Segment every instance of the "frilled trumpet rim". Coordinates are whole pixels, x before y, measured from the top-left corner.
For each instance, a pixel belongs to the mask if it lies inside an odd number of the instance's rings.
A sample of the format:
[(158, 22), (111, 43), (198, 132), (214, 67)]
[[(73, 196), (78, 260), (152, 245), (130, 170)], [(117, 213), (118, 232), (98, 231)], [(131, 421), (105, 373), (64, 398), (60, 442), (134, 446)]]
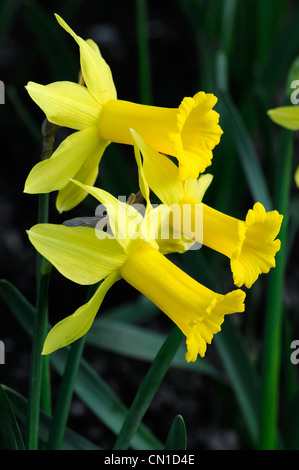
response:
[(111, 100), (103, 103), (98, 122), (98, 128), (101, 139), (114, 142), (133, 145), (133, 140), (130, 129), (135, 129), (146, 141), (150, 142), (152, 147), (160, 152), (177, 158), (179, 163), (179, 178), (183, 181), (189, 177), (196, 178), (210, 165), (213, 156), (212, 151), (219, 142), (223, 131), (218, 124), (219, 120), (219, 114), (213, 108), (218, 99), (212, 94), (207, 94), (199, 91), (193, 98), (189, 97), (184, 98), (178, 108), (167, 108), (144, 105), (121, 100)]
[(157, 250), (151, 247), (146, 242), (141, 241), (137, 248), (131, 253), (119, 270), (120, 273), (125, 280), (155, 303), (181, 330), (185, 334), (187, 347), (186, 359), (188, 362), (196, 360), (198, 354), (203, 357), (206, 351), (207, 344), (211, 343), (213, 335), (220, 331), (226, 313), (244, 312), (244, 305), (245, 293), (238, 289), (225, 295), (218, 294), (200, 284), (172, 263)]
[[(197, 240), (201, 243), (226, 256), (230, 259), (230, 264), (235, 285), (240, 287), (244, 284), (249, 289), (261, 273), (268, 273), (271, 268), (275, 267), (275, 255), (279, 251), (281, 243), (279, 239), (275, 239), (279, 232), (283, 218), (284, 217), (275, 210), (267, 212), (261, 203), (257, 202), (248, 212), (245, 221), (242, 221), (222, 213), (202, 203), (203, 211), (203, 219), (202, 240)], [(194, 207), (199, 203), (190, 197), (186, 196), (181, 200), (181, 204), (191, 203)], [(191, 235), (196, 238), (196, 231)]]
[(275, 210), (267, 213), (261, 203), (257, 203), (248, 211), (245, 222), (238, 222), (239, 242), (231, 256), (231, 268), (233, 273), (234, 281), (237, 286), (245, 284), (249, 289), (261, 273), (268, 273), (270, 269), (276, 267), (275, 258), (275, 254), (279, 251), (281, 244), (280, 240), (275, 238), (279, 232), (283, 218), (284, 217)]

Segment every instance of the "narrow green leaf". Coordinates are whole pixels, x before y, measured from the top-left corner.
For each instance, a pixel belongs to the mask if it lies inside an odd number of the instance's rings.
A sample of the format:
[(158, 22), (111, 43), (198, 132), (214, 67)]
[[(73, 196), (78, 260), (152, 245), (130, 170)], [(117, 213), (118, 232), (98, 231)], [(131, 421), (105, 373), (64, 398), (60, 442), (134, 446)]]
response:
[(157, 390), (161, 383), (182, 340), (183, 334), (176, 326), (169, 336), (168, 336), (151, 365), (140, 386), (137, 392), (115, 443), (114, 450), (127, 449), (143, 418)]
[(279, 235), (281, 242), (281, 247), (276, 256), (276, 268), (269, 272), (266, 302), (266, 315), (264, 332), (263, 351), (263, 370), (262, 393), (261, 430), (261, 435), (260, 448), (263, 450), (273, 450), (277, 449), (278, 429), (279, 399), (279, 383), (281, 364), (281, 352), (282, 330), (284, 307), (285, 268), (287, 252), (287, 239), (289, 218), (288, 214), (290, 191), (290, 186), (292, 178), (293, 146), (293, 133), (285, 129), (281, 129), (281, 143), (278, 155), (283, 157), (283, 165), (280, 165), (277, 174), (277, 179), (275, 199), (276, 208), (284, 217)]
[(76, 48), (69, 39), (57, 22), (54, 16), (46, 13), (37, 4), (27, 2), (24, 6), (24, 17), (26, 21), (36, 37), (36, 44), (40, 51), (41, 56), (49, 66), (54, 80), (73, 80), (77, 81), (77, 78), (80, 66), (79, 61), (79, 52), (76, 59), (75, 52)]
[(187, 436), (185, 424), (182, 415), (177, 415), (174, 419), (169, 432), (165, 445), (164, 450), (187, 450)]
[(23, 450), (25, 449), (22, 436), (19, 427), (12, 407), (8, 397), (2, 385), (0, 385), (0, 432), (5, 450)]
[(216, 335), (214, 339), (219, 355), (224, 365), (235, 393), (235, 396), (243, 413), (250, 434), (253, 442), (257, 443), (259, 434), (260, 391), (260, 380), (256, 371), (251, 361), (245, 344), (243, 339), (239, 333), (233, 322), (230, 318), (226, 318), (222, 326), (221, 332)]
[[(68, 428), (67, 428), (65, 433), (62, 450), (101, 450), (101, 448), (96, 445), (80, 435)], [(27, 414), (28, 400), (17, 392), (9, 387), (5, 386), (4, 385), (4, 389), (11, 402), (13, 408), (20, 421), (25, 423)], [(41, 442), (46, 443), (48, 439), (50, 424), (51, 426), (51, 417), (47, 414), (41, 411), (40, 417), (39, 438)]]
[(22, 126), (25, 126), (29, 130), (36, 142), (40, 145), (42, 144), (42, 139), (41, 130), (39, 126), (35, 122), (31, 114), (28, 109), (20, 98), (19, 94), (17, 91), (16, 87), (12, 85), (8, 85), (6, 88), (6, 94), (9, 99), (14, 107), (15, 110), (21, 121)]
[[(292, 62), (298, 53), (299, 31), (298, 25), (299, 19), (299, 9), (298, 5), (294, 5), (294, 10), (291, 15), (289, 15), (281, 33), (280, 34), (276, 42), (272, 47), (271, 55), (269, 54), (268, 59), (265, 63), (260, 72), (260, 82), (264, 85), (265, 90), (269, 90), (273, 93), (285, 78), (286, 71), (290, 68)], [(268, 87), (270, 83), (271, 87)]]
[[(93, 368), (88, 365), (82, 358), (79, 368), (74, 390), (86, 405), (107, 427), (117, 434), (126, 415), (127, 409), (112, 390), (98, 375)], [(25, 330), (31, 337), (33, 333), (34, 313), (35, 311), (31, 304), (20, 294), (16, 288), (7, 281), (3, 280), (0, 283), (1, 291), (5, 300), (11, 303), (7, 305), (11, 308), (12, 312), (25, 328)], [(132, 446), (137, 449), (161, 449), (162, 445), (156, 437), (142, 424), (132, 441)], [(51, 362), (60, 375), (64, 373), (69, 348), (64, 348), (57, 351), (49, 356)], [(16, 301), (13, 301), (14, 293)]]
[[(147, 330), (138, 326), (107, 318), (104, 315), (95, 321), (87, 336), (87, 344), (127, 356), (132, 358), (151, 362), (155, 357), (162, 344), (165, 340), (167, 336), (151, 331)], [(198, 358), (196, 362), (192, 363), (188, 363), (185, 359), (186, 346), (182, 345), (178, 350), (172, 362), (171, 367), (183, 369), (205, 374), (218, 380), (223, 380), (221, 373), (205, 359)], [(132, 305), (132, 311), (136, 310), (136, 306)]]
[(224, 0), (222, 7), (222, 24), (221, 31), (220, 48), (228, 55), (230, 51), (232, 44), (232, 40), (235, 29), (234, 26), (236, 12), (238, 4), (238, 0)]
[(5, 279), (0, 279), (0, 290), (2, 297), (18, 322), (27, 334), (31, 335), (33, 330), (32, 322), (33, 322), (35, 314), (35, 309), (32, 305), (15, 286)]
[(142, 104), (152, 105), (151, 80), (150, 54), (149, 49), (149, 35), (147, 7), (147, 0), (137, 0), (136, 3), (137, 37), (138, 48), (139, 62), (139, 74), (140, 96), (140, 100)]
[(220, 111), (222, 118), (226, 123), (229, 129), (241, 162), (244, 172), (253, 200), (261, 202), (267, 211), (272, 210), (272, 203), (268, 188), (260, 162), (251, 139), (248, 133), (242, 118), (239, 112), (227, 93), (218, 92)]

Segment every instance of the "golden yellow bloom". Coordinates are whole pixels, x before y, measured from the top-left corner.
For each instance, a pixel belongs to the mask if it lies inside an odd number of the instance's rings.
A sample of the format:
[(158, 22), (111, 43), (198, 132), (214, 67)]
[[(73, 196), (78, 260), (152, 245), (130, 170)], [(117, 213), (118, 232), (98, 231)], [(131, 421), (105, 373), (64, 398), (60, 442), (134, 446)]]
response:
[[(159, 231), (149, 231), (149, 225), (153, 220), (152, 216), (159, 208), (148, 210), (144, 218), (134, 207), (119, 201), (105, 191), (76, 182), (82, 188), (97, 198), (106, 207), (113, 236), (100, 230), (83, 227), (69, 227), (51, 224), (40, 224), (33, 227), (28, 231), (29, 239), (38, 251), (52, 263), (65, 277), (79, 284), (92, 284), (103, 281), (90, 301), (81, 307), (74, 313), (55, 325), (48, 335), (44, 345), (43, 354), (48, 354), (71, 343), (82, 336), (89, 330), (107, 291), (116, 281), (122, 278), (146, 296), (177, 324), (186, 336), (187, 351), (186, 361), (195, 361), (198, 354), (204, 356), (207, 344), (211, 343), (214, 334), (220, 331), (225, 314), (244, 311), (245, 292), (237, 289), (225, 295), (218, 294), (200, 284), (168, 260), (159, 250), (156, 237)], [(148, 237), (149, 233), (153, 234), (153, 238)]]
[[(266, 212), (261, 203), (256, 203), (253, 208), (248, 211), (245, 221), (239, 220), (222, 213), (201, 202), (204, 193), (211, 180), (211, 175), (203, 175), (197, 180), (188, 179), (183, 184), (179, 179), (177, 166), (166, 157), (159, 154), (150, 146), (133, 129), (131, 131), (136, 143), (135, 153), (140, 175), (143, 180), (143, 187), (148, 185), (165, 205), (179, 204), (183, 210), (185, 206), (190, 207), (191, 219), (195, 221), (196, 208), (202, 204), (202, 219), (203, 227), (198, 236), (191, 228), (188, 236), (230, 258), (230, 264), (235, 284), (239, 287), (245, 284), (249, 289), (261, 273), (268, 273), (271, 267), (275, 267), (275, 256), (280, 247), (280, 241), (275, 238), (279, 232), (283, 216), (276, 211)], [(187, 238), (189, 225), (179, 219), (180, 229)], [(143, 157), (143, 165), (140, 157), (139, 149)]]
[(240, 312), (244, 310), (245, 293), (239, 289), (224, 295), (217, 294), (196, 281), (181, 270), (158, 251), (145, 242), (141, 242), (138, 246), (130, 255), (119, 271), (123, 278), (130, 284), (146, 296), (177, 324), (186, 337), (187, 348), (186, 361), (195, 361), (198, 354), (203, 357), (206, 351), (207, 344), (210, 344), (214, 334), (220, 331), (225, 314)]
[(167, 108), (142, 105), (117, 99), (117, 95), (110, 69), (101, 55), (97, 46), (93, 41), (80, 38), (57, 14), (58, 23), (75, 39), (79, 46), (81, 66), (85, 86), (65, 81), (52, 83), (45, 86), (30, 81), (26, 88), (31, 97), (45, 113), (49, 121), (76, 131), (64, 140), (49, 160), (39, 162), (31, 171), (25, 184), (25, 193), (40, 193), (58, 190), (57, 208), (61, 212), (75, 207), (87, 194), (82, 189), (69, 183), (70, 177), (88, 185), (94, 185), (98, 172), (98, 166), (105, 149), (110, 142), (114, 142), (132, 145), (133, 141), (129, 128), (135, 128), (156, 150), (176, 157), (179, 161), (180, 179), (184, 180), (190, 176), (195, 177), (211, 164), (212, 150), (219, 142), (222, 131), (218, 124), (219, 114), (212, 109), (218, 100), (214, 95), (198, 92), (193, 98), (189, 97), (183, 99), (178, 108)]

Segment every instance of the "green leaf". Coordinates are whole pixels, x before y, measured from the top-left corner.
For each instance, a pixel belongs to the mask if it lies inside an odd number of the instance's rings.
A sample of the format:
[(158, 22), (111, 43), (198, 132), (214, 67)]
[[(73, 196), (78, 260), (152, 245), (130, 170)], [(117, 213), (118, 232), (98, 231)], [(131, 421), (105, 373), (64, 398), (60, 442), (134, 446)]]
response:
[(165, 445), (164, 450), (186, 450), (187, 446), (187, 437), (185, 424), (182, 415), (177, 415), (174, 419), (169, 432)]
[(6, 393), (5, 394), (4, 388), (0, 384), (0, 432), (4, 446), (5, 450), (25, 450), (22, 436), (12, 407)]
[(253, 200), (261, 202), (267, 211), (272, 210), (272, 203), (267, 184), (260, 162), (251, 139), (248, 133), (242, 118), (239, 112), (228, 94), (223, 91), (218, 92), (219, 99), (220, 113), (231, 133), (232, 138), (239, 156), (240, 160)]
[(132, 439), (138, 428), (140, 423), (165, 375), (178, 348), (183, 338), (183, 333), (176, 327), (167, 338), (160, 349), (143, 380), (137, 392), (115, 443), (114, 450), (120, 450), (127, 449)]
[(244, 341), (233, 322), (230, 318), (226, 318), (222, 326), (221, 332), (216, 335), (214, 339), (219, 355), (224, 365), (230, 380), (231, 385), (234, 390), (236, 398), (242, 411), (253, 442), (257, 442), (259, 435), (260, 392), (260, 379), (250, 358)]
[[(132, 358), (145, 361), (152, 362), (166, 338), (166, 336), (146, 329), (138, 326), (107, 318), (107, 314), (96, 320), (87, 335), (87, 344)], [(221, 373), (205, 359), (198, 358), (196, 362), (188, 364), (185, 358), (186, 347), (184, 343), (178, 350), (172, 362), (171, 367), (188, 370), (194, 372), (205, 374), (217, 380), (223, 380)], [(132, 310), (137, 309), (132, 304)]]
[[(63, 450), (101, 450), (100, 448), (85, 438), (81, 436), (75, 432), (67, 428), (65, 433), (63, 445)], [(28, 402), (28, 400), (21, 395), (19, 393), (8, 387), (5, 386), (3, 387), (9, 398), (17, 416), (22, 422), (26, 422)], [(39, 437), (42, 443), (46, 443), (48, 439), (50, 424), (51, 426), (51, 417), (47, 414), (41, 411), (40, 416)]]
[[(56, 21), (54, 15), (49, 15), (41, 8), (36, 4), (27, 2), (24, 6), (24, 17), (29, 26), (36, 37), (36, 44), (40, 52), (40, 56), (44, 58), (45, 62), (50, 68), (54, 80), (73, 80), (77, 81), (78, 72), (80, 67), (78, 50)], [(74, 55), (77, 51), (77, 56)]]
[[(104, 424), (116, 434), (118, 433), (126, 415), (127, 409), (122, 403), (112, 390), (84, 360), (81, 361), (74, 390), (86, 405)], [(7, 302), (13, 313), (23, 326), (26, 332), (31, 336), (33, 332), (34, 316), (34, 308), (14, 286), (7, 281), (1, 279), (0, 287), (3, 297)], [(137, 449), (161, 449), (162, 445), (156, 437), (143, 425), (141, 425), (132, 441), (132, 446)], [(49, 356), (51, 362), (59, 374), (63, 374), (68, 354), (69, 348), (64, 348), (57, 351)]]
[(265, 90), (269, 90), (273, 93), (285, 78), (286, 73), (289, 69), (298, 52), (299, 30), (298, 26), (299, 18), (299, 8), (297, 5), (291, 15), (288, 15), (287, 20), (276, 42), (272, 47), (271, 53), (265, 62), (260, 72), (260, 82), (264, 85)]

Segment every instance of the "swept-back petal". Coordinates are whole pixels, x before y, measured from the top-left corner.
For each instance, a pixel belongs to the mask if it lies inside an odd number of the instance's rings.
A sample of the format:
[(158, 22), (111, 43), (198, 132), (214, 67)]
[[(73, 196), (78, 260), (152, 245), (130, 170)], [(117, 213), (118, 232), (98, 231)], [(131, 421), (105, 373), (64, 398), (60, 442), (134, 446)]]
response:
[(89, 127), (85, 129), (74, 133), (67, 137), (59, 146), (50, 158), (42, 161), (35, 165), (29, 174), (25, 183), (24, 193), (45, 193), (60, 189), (67, 185), (69, 181), (80, 169), (84, 161), (92, 157), (94, 153), (99, 151), (99, 138), (96, 127)]
[(74, 282), (84, 285), (94, 284), (113, 272), (119, 269), (126, 259), (126, 256), (117, 241), (104, 232), (101, 232), (102, 238), (97, 237), (97, 230), (86, 227), (67, 227), (62, 225), (50, 224), (39, 224), (34, 226), (27, 232), (30, 240), (38, 252), (39, 252), (52, 263), (61, 274)]
[(185, 195), (187, 195), (193, 198), (199, 202), (201, 202), (203, 198), (206, 191), (210, 185), (213, 179), (213, 175), (209, 174), (204, 174), (206, 175), (202, 175), (197, 179), (188, 178), (184, 183)]
[(64, 347), (72, 343), (86, 334), (90, 328), (107, 292), (114, 283), (122, 277), (116, 272), (114, 272), (103, 281), (91, 299), (87, 303), (82, 306), (73, 314), (67, 317), (55, 325), (50, 331), (45, 341), (42, 353), (44, 355), (49, 354), (60, 348)]
[(78, 84), (66, 81), (56, 82), (46, 85), (30, 82), (25, 87), (33, 100), (43, 111), (46, 115), (49, 121), (57, 125), (66, 127), (77, 130), (81, 130), (87, 127), (97, 125), (98, 120), (101, 107), (93, 98), (86, 87)]
[[(135, 146), (137, 146), (141, 152), (143, 157), (143, 167), (142, 171), (147, 183), (152, 190), (164, 204), (169, 205), (176, 203), (183, 197), (184, 193), (182, 181), (181, 183), (178, 178), (179, 172), (178, 167), (167, 157), (159, 153), (154, 149), (135, 131), (131, 129), (134, 140)], [(140, 161), (137, 160), (140, 173)]]
[(150, 200), (150, 189), (146, 178), (144, 172), (141, 157), (140, 151), (138, 147), (139, 146), (134, 145), (134, 150), (135, 158), (137, 163), (138, 171), (139, 187), (140, 191), (144, 198), (146, 202), (146, 215), (152, 208)]
[[(79, 170), (74, 176), (74, 178), (84, 184), (92, 186), (95, 182), (99, 171), (99, 164), (105, 150), (109, 143), (109, 142), (101, 140), (93, 153), (86, 158)], [(77, 185), (76, 185), (71, 181), (59, 191), (56, 201), (56, 208), (61, 213), (72, 209), (85, 199), (88, 193)]]
[(110, 68), (101, 55), (98, 48), (97, 49), (92, 45), (77, 35), (75, 33), (60, 16), (56, 14), (56, 18), (59, 23), (74, 39), (80, 47), (80, 60), (83, 77), (86, 84), (91, 94), (100, 104), (112, 99), (117, 99), (117, 95)]
[(116, 198), (106, 191), (90, 186), (84, 185), (77, 181), (73, 180), (72, 181), (100, 201), (105, 207), (108, 213), (110, 226), (115, 238), (123, 248), (127, 252), (132, 241), (138, 240), (139, 226), (143, 219), (142, 215), (131, 205), (125, 203)]
[(294, 131), (299, 129), (299, 107), (294, 105), (292, 106), (285, 106), (272, 109), (267, 112), (270, 117), (275, 123)]

